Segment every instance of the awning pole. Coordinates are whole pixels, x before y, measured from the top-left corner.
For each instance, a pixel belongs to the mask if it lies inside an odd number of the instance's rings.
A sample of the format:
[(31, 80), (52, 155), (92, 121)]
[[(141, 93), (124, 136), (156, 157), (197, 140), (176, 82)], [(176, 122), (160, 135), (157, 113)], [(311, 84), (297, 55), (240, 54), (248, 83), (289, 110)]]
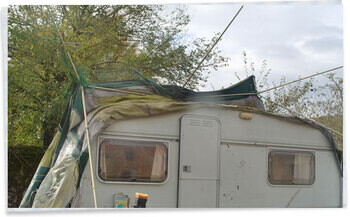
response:
[(90, 143), (90, 139), (89, 135), (87, 119), (86, 110), (85, 100), (84, 87), (81, 86), (82, 100), (84, 116), (85, 125), (86, 131), (86, 135), (88, 147), (89, 157), (90, 170), (91, 176), (92, 187), (94, 200), (94, 205), (96, 209), (97, 207), (97, 202), (95, 186), (94, 179), (95, 176), (94, 175), (92, 161), (92, 155)]
[[(82, 96), (82, 100), (84, 115), (85, 124), (87, 141), (88, 145), (89, 159), (91, 176), (92, 186), (94, 201), (94, 205), (96, 209), (97, 207), (97, 203), (95, 187), (94, 178), (93, 167), (91, 158), (91, 154), (90, 141), (88, 128), (86, 112), (85, 99), (84, 91), (84, 87), (82, 86), (81, 85)], [(65, 51), (68, 56), (74, 72), (77, 78), (80, 82), (81, 84), (81, 79), (78, 72), (77, 71), (74, 64), (69, 52), (65, 45), (65, 43), (57, 25), (54, 18), (53, 17), (51, 10), (49, 6), (47, 6), (48, 11), (54, 24), (59, 35)]]

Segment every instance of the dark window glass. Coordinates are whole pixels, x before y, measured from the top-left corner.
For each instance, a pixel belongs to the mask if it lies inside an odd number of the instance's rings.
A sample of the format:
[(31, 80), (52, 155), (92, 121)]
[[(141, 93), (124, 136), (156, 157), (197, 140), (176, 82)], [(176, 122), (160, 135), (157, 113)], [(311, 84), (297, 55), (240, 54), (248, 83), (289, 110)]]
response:
[(270, 151), (268, 159), (268, 179), (271, 184), (284, 185), (310, 185), (314, 183), (315, 175), (315, 160), (314, 156), (311, 152), (307, 152), (279, 151)]
[(167, 177), (167, 161), (168, 149), (163, 143), (155, 142), (129, 141), (125, 140), (107, 139), (100, 144), (99, 157), (99, 168), (98, 172), (101, 179), (108, 181), (142, 182), (164, 182)]

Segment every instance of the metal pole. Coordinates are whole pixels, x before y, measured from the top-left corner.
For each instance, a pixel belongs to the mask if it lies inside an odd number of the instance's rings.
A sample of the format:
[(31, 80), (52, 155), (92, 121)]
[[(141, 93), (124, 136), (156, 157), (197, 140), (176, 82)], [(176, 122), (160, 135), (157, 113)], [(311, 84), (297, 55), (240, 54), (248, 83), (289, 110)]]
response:
[(94, 204), (95, 208), (97, 208), (97, 202), (95, 186), (94, 179), (94, 175), (92, 161), (92, 155), (90, 141), (89, 133), (88, 128), (87, 118), (86, 111), (85, 100), (84, 87), (81, 86), (82, 102), (83, 106), (84, 118), (86, 131), (86, 135), (88, 147), (89, 157), (90, 170), (91, 176), (92, 188), (93, 192)]

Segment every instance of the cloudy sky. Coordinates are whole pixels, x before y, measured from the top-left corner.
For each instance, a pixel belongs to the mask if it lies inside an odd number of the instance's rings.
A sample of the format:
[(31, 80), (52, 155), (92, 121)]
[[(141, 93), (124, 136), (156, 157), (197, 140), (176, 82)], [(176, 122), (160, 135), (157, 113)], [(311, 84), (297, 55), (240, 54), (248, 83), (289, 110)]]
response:
[[(343, 65), (343, 27), (342, 22), (343, 10), (341, 4), (316, 4), (312, 3), (294, 4), (279, 4), (273, 3), (261, 4), (245, 4), (243, 9), (227, 31), (218, 45), (219, 49), (223, 51), (224, 55), (230, 58), (229, 66), (212, 73), (206, 87), (199, 90), (211, 90), (226, 87), (233, 83), (237, 82), (234, 72), (244, 76), (243, 59), (242, 51), (246, 51), (249, 60), (255, 62), (255, 67), (259, 69), (263, 60), (267, 60), (267, 67), (272, 69), (270, 79), (276, 82), (280, 80), (281, 76), (285, 76), (287, 81), (342, 65)], [(187, 11), (191, 17), (191, 21), (188, 27), (188, 34), (192, 37), (212, 37), (215, 33), (223, 31), (238, 10), (241, 5), (233, 3), (226, 4), (193, 4), (187, 5)], [(169, 7), (183, 7), (183, 5), (172, 5)], [(342, 70), (338, 70), (338, 75), (342, 77)], [(322, 83), (322, 76), (316, 79)]]

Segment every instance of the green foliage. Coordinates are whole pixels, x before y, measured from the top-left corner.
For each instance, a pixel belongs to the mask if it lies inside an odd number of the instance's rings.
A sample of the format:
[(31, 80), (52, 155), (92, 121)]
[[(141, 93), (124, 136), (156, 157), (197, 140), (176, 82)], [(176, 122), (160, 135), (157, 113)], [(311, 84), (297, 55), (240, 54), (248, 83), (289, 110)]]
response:
[[(190, 19), (185, 9), (177, 9), (169, 13), (165, 13), (163, 6), (125, 5), (119, 5), (111, 6), (100, 5), (92, 6), (10, 6), (8, 13), (8, 52), (9, 60), (8, 64), (9, 104), (9, 145), (48, 145), (53, 136), (66, 103), (63, 94), (72, 81), (70, 75), (74, 71), (64, 52), (60, 37), (62, 37), (74, 63), (88, 82), (108, 82), (127, 79), (142, 79), (130, 70), (134, 66), (148, 77), (160, 82), (182, 85), (203, 57), (206, 51), (214, 42), (217, 36), (209, 40), (202, 38), (197, 38), (189, 43), (184, 43), (186, 36), (185, 28)], [(207, 80), (204, 75), (225, 65), (228, 59), (222, 56), (218, 49), (214, 49), (208, 57), (206, 61), (198, 70), (187, 87), (195, 89)]]
[[(280, 114), (289, 115), (296, 115), (312, 119), (338, 132), (342, 133), (343, 127), (343, 78), (339, 77), (336, 77), (334, 73), (329, 73), (323, 76), (327, 78), (325, 85), (317, 85), (316, 79), (308, 79), (265, 92), (259, 95), (263, 100), (266, 110), (269, 111)], [(277, 85), (275, 82), (269, 82), (271, 69), (267, 69), (267, 61), (264, 59), (258, 72), (253, 61), (248, 59), (245, 51), (243, 51), (243, 65), (245, 76), (255, 75), (257, 79), (257, 87), (259, 92), (274, 87), (279, 86), (286, 83), (286, 78), (282, 77)], [(342, 147), (343, 141), (341, 136), (337, 134), (333, 134), (336, 140)], [(242, 80), (236, 72), (235, 75), (238, 80)]]

